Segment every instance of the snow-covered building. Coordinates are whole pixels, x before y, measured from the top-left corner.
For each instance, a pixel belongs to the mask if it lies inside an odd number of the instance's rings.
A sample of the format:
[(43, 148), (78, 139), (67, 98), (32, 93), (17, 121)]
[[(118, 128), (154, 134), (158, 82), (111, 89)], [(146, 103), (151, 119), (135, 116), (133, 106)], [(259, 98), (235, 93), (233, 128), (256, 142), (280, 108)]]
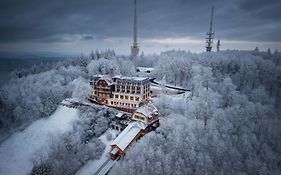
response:
[(143, 74), (148, 74), (148, 75), (154, 71), (154, 68), (152, 67), (138, 67), (137, 66), (136, 71)]
[(128, 109), (128, 111), (132, 111), (139, 107), (141, 103), (148, 101), (150, 97), (150, 79), (142, 77), (127, 77), (113, 76), (113, 77), (106, 75), (97, 75), (91, 77), (90, 82), (93, 87), (94, 91), (90, 98), (92, 100), (95, 102), (122, 109)]
[(128, 149), (130, 145), (144, 134), (143, 131), (142, 125), (140, 123), (136, 122), (133, 122), (129, 124), (111, 144), (111, 150), (110, 154), (112, 159), (115, 159), (120, 156), (124, 155), (126, 150)]
[(131, 114), (119, 112), (119, 114), (118, 112), (112, 120), (110, 126), (111, 128), (118, 131), (122, 131), (127, 127), (130, 122), (131, 122), (129, 118), (131, 118)]
[(152, 130), (153, 130), (159, 126), (159, 114), (157, 109), (153, 104), (149, 103), (140, 107), (134, 112), (132, 116), (132, 120), (139, 121), (145, 124), (145, 133), (150, 132)]

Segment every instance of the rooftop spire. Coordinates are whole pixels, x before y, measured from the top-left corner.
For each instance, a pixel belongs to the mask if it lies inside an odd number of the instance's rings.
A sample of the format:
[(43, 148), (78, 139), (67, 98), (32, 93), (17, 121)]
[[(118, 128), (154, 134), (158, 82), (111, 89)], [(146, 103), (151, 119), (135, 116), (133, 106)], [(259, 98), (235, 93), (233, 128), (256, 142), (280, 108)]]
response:
[(139, 52), (139, 49), (137, 41), (137, 0), (134, 0), (134, 31), (133, 35), (134, 33), (133, 39), (134, 37), (133, 46), (131, 46), (131, 55), (134, 59), (138, 56)]
[(213, 20), (214, 6), (212, 6), (211, 19), (210, 24), (210, 28), (208, 33), (207, 31), (206, 46), (206, 52), (211, 52), (212, 50), (212, 45), (214, 37), (214, 33), (212, 28), (213, 26)]

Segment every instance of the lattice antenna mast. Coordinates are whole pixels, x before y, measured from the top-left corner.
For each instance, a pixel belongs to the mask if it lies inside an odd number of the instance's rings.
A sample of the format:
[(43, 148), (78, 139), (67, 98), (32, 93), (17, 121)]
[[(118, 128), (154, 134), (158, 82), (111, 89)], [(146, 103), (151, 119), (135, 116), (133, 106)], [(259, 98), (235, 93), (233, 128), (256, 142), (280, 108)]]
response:
[(212, 6), (211, 18), (210, 25), (210, 29), (208, 33), (207, 31), (206, 46), (206, 52), (211, 52), (212, 50), (212, 45), (214, 37), (214, 33), (212, 28), (213, 26), (213, 20), (214, 6)]
[(137, 47), (137, 0), (134, 0), (134, 41), (133, 46), (136, 47)]
[(136, 58), (137, 57), (139, 53), (139, 49), (137, 41), (137, 0), (134, 0), (134, 25), (133, 40), (133, 46), (131, 46), (131, 54), (133, 58)]

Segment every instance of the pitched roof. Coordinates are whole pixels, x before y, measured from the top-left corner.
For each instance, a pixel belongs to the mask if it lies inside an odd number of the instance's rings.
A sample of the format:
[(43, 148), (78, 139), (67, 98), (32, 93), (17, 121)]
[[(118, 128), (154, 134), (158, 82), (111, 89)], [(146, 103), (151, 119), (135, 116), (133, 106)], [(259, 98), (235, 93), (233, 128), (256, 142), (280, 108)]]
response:
[(121, 113), (119, 113), (116, 115), (114, 115), (118, 118), (122, 118), (124, 114), (125, 115), (126, 114), (119, 112)]
[(147, 117), (151, 118), (153, 114), (158, 114), (158, 110), (157, 109), (154, 105), (150, 104), (146, 105), (144, 105), (136, 109), (138, 110), (134, 111), (142, 114), (146, 117)]
[(103, 76), (98, 80), (97, 81), (97, 82), (101, 80), (107, 81), (105, 82), (109, 85), (110, 85), (114, 82), (113, 81), (111, 77), (105, 75)]
[(138, 122), (133, 122), (129, 124), (121, 133), (111, 144), (111, 145), (115, 145), (123, 151), (125, 150), (134, 139), (139, 133), (141, 130), (141, 129), (137, 123)]

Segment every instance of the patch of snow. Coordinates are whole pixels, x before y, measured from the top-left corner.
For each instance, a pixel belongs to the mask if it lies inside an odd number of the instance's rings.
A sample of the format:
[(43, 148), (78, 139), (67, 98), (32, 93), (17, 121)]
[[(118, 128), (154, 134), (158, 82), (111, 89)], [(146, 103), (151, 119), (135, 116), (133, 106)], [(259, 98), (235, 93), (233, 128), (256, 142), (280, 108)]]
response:
[(106, 160), (110, 159), (109, 154), (111, 149), (110, 142), (111, 144), (112, 140), (107, 140), (106, 135), (110, 133), (114, 137), (112, 137), (113, 139), (116, 138), (116, 137), (119, 132), (115, 130), (109, 129), (109, 130), (100, 136), (99, 138), (106, 146), (104, 151), (100, 159), (96, 160), (91, 160), (86, 163), (76, 174), (77, 175), (87, 175), (94, 174), (99, 168)]
[(24, 130), (20, 132), (15, 133), (4, 142), (0, 146), (0, 175), (20, 175), (29, 174), (33, 167), (33, 159), (35, 154), (44, 154), (44, 151), (48, 150), (49, 140), (49, 136), (54, 133), (55, 135), (64, 133), (72, 129), (72, 123), (76, 120), (78, 120), (79, 110), (60, 106), (54, 114), (49, 117), (45, 119), (41, 119), (34, 122)]

